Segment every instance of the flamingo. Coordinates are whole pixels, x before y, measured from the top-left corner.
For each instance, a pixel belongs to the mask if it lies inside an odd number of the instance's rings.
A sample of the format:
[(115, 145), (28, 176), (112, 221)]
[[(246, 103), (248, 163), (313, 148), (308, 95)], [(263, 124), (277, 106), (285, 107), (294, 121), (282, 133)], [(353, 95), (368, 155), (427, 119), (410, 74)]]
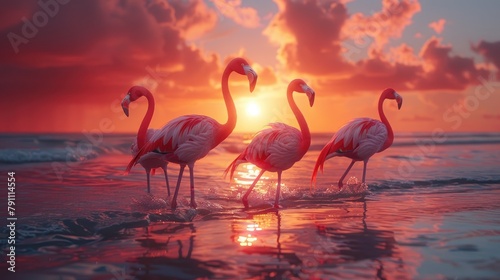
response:
[(235, 105), (230, 94), (228, 84), (229, 75), (234, 72), (248, 77), (250, 88), (250, 93), (254, 90), (257, 79), (257, 75), (254, 70), (250, 67), (246, 60), (242, 58), (235, 58), (229, 62), (224, 71), (221, 83), (223, 96), (227, 109), (228, 115), (228, 119), (225, 124), (221, 124), (212, 118), (201, 115), (187, 115), (176, 118), (168, 122), (164, 127), (157, 131), (131, 161), (127, 167), (126, 173), (133, 167), (144, 154), (154, 151), (162, 154), (167, 161), (179, 164), (180, 166), (176, 187), (171, 204), (172, 209), (177, 208), (177, 197), (184, 169), (188, 166), (190, 174), (191, 207), (196, 208), (194, 189), (194, 165), (196, 161), (206, 156), (210, 150), (214, 148), (230, 135), (236, 124), (237, 117)]
[(235, 170), (238, 165), (245, 162), (249, 162), (262, 169), (252, 184), (243, 197), (242, 201), (245, 207), (248, 208), (248, 196), (265, 171), (277, 172), (278, 176), (278, 180), (274, 208), (279, 208), (279, 201), (282, 172), (290, 168), (298, 161), (302, 158), (309, 148), (311, 140), (311, 136), (308, 126), (304, 117), (297, 106), (293, 98), (293, 91), (307, 94), (311, 108), (314, 104), (315, 92), (302, 79), (296, 79), (290, 82), (287, 91), (287, 96), (288, 102), (300, 126), (300, 131), (294, 127), (281, 123), (275, 123), (269, 124), (270, 128), (265, 129), (257, 133), (245, 150), (229, 165), (224, 174), (230, 173), (230, 179), (232, 179)]
[[(136, 101), (139, 97), (145, 96), (148, 102), (148, 108), (139, 128), (136, 140), (132, 145), (131, 149), (133, 155), (137, 155), (139, 151), (155, 132), (155, 129), (147, 129), (150, 123), (154, 112), (155, 102), (153, 96), (149, 90), (140, 86), (134, 86), (129, 89), (127, 94), (121, 102), (122, 109), (127, 117), (129, 116), (129, 107), (130, 103)], [(147, 177), (147, 189), (150, 194), (150, 175), (152, 170), (154, 175), (155, 168), (161, 168), (164, 173), (169, 197), (170, 195), (170, 189), (167, 172), (167, 166), (168, 162), (164, 160), (161, 154), (151, 152), (141, 156), (138, 161), (143, 167), (145, 169)]]
[(376, 153), (384, 151), (392, 145), (394, 138), (393, 131), (383, 111), (383, 102), (387, 99), (396, 100), (399, 110), (401, 107), (403, 99), (393, 88), (387, 88), (381, 94), (378, 104), (378, 110), (381, 121), (369, 118), (357, 118), (353, 120), (341, 127), (328, 143), (324, 146), (317, 159), (313, 172), (311, 182), (314, 183), (319, 169), (323, 170), (324, 163), (327, 159), (338, 156), (345, 157), (352, 159), (350, 164), (338, 182), (339, 189), (342, 188), (344, 179), (356, 161), (363, 161), (364, 164), (363, 171), (362, 183), (365, 183), (367, 161)]

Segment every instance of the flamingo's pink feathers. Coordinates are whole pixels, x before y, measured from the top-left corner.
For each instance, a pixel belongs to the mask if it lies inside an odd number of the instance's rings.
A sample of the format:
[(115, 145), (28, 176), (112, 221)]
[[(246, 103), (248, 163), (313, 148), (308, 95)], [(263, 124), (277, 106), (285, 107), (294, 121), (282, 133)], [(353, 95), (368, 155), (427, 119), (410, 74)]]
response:
[(203, 157), (213, 148), (219, 144), (216, 137), (222, 126), (210, 117), (199, 115), (187, 115), (176, 118), (168, 123), (161, 129), (156, 131), (147, 143), (140, 150), (128, 165), (126, 170), (127, 174), (136, 163), (141, 156), (149, 152), (157, 152), (165, 155), (165, 160), (172, 162), (189, 164)]
[(332, 138), (323, 148), (320, 153), (316, 162), (313, 172), (311, 180), (311, 184), (315, 184), (317, 174), (319, 168), (323, 173), (323, 167), (324, 163), (327, 159), (327, 156), (333, 152), (330, 151), (335, 151), (339, 149), (343, 143), (340, 142), (336, 144), (334, 144), (334, 139), (336, 138)]
[(375, 153), (379, 151), (387, 138), (387, 130), (385, 125), (381, 122), (377, 120), (369, 118), (357, 118), (342, 126), (339, 130), (325, 146), (320, 153), (314, 168), (311, 183), (314, 183), (319, 169), (323, 171), (324, 162), (328, 159), (335, 156), (340, 155), (356, 160), (360, 160), (371, 157)]
[(226, 177), (229, 172), (229, 176), (230, 175), (229, 179), (232, 180), (234, 173), (238, 165), (244, 162), (247, 162), (245, 158), (245, 156), (246, 150), (238, 156), (226, 169), (223, 174), (224, 178)]
[(269, 128), (263, 130), (257, 133), (245, 150), (229, 165), (224, 174), (229, 173), (232, 179), (236, 167), (243, 162), (251, 162), (263, 170), (267, 170), (273, 172), (279, 170), (286, 170), (293, 166), (293, 164), (302, 158), (306, 151), (300, 149), (302, 140), (301, 132), (297, 129), (282, 123), (271, 123)]

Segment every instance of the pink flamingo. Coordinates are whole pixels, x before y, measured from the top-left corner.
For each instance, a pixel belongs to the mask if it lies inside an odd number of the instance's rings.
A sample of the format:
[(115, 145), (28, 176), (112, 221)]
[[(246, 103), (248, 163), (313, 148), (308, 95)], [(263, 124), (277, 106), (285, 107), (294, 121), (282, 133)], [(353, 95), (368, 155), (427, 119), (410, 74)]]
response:
[(304, 117), (297, 106), (293, 98), (293, 91), (307, 94), (311, 108), (314, 102), (315, 93), (302, 79), (296, 79), (289, 83), (287, 91), (287, 96), (288, 102), (299, 124), (301, 130), (282, 123), (272, 123), (269, 128), (262, 130), (255, 136), (247, 147), (228, 167), (224, 172), (225, 176), (229, 171), (231, 180), (235, 170), (238, 165), (245, 162), (249, 162), (262, 169), (243, 197), (242, 201), (246, 208), (248, 208), (248, 196), (265, 171), (277, 172), (278, 176), (278, 180), (274, 207), (278, 209), (280, 192), (282, 171), (289, 169), (298, 161), (302, 158), (309, 148), (311, 140), (311, 136), (308, 126)]
[(175, 209), (177, 205), (177, 197), (184, 169), (188, 165), (190, 173), (190, 183), (191, 199), (190, 206), (194, 208), (198, 207), (195, 201), (194, 188), (194, 165), (196, 161), (206, 156), (209, 152), (230, 135), (234, 128), (237, 120), (236, 109), (229, 90), (228, 83), (229, 76), (233, 71), (237, 73), (248, 77), (250, 86), (251, 93), (255, 86), (257, 79), (257, 75), (254, 71), (243, 58), (234, 58), (225, 68), (221, 81), (223, 96), (227, 108), (228, 116), (228, 121), (224, 124), (220, 124), (215, 120), (207, 116), (197, 115), (187, 115), (176, 118), (168, 122), (162, 129), (158, 130), (131, 161), (127, 167), (127, 172), (137, 163), (141, 156), (149, 152), (154, 151), (162, 154), (167, 161), (181, 164), (175, 191), (172, 199), (171, 208)]
[(323, 171), (324, 162), (328, 159), (337, 156), (347, 157), (353, 160), (338, 182), (339, 188), (342, 188), (344, 179), (356, 161), (364, 161), (362, 183), (365, 183), (366, 171), (367, 163), (370, 157), (379, 152), (383, 151), (392, 145), (394, 138), (393, 131), (383, 111), (383, 103), (385, 99), (389, 99), (396, 100), (399, 110), (401, 107), (403, 99), (393, 88), (386, 88), (381, 95), (378, 104), (378, 110), (381, 121), (369, 118), (357, 118), (342, 126), (321, 151), (314, 168), (311, 182), (315, 182), (319, 167)]
[[(122, 101), (121, 105), (124, 112), (127, 117), (129, 116), (129, 107), (130, 103), (136, 101), (139, 97), (145, 96), (148, 102), (148, 108), (139, 128), (136, 140), (132, 145), (132, 154), (136, 155), (139, 151), (150, 139), (155, 132), (155, 129), (148, 129), (150, 123), (154, 112), (155, 103), (154, 98), (150, 91), (143, 87), (139, 86), (134, 86), (129, 89), (127, 94)], [(147, 175), (147, 189), (150, 194), (150, 178), (151, 170), (154, 175), (156, 168), (162, 168), (164, 173), (169, 197), (170, 195), (170, 189), (167, 172), (167, 166), (168, 162), (164, 160), (163, 156), (160, 154), (151, 152), (141, 156), (138, 160), (145, 170)]]

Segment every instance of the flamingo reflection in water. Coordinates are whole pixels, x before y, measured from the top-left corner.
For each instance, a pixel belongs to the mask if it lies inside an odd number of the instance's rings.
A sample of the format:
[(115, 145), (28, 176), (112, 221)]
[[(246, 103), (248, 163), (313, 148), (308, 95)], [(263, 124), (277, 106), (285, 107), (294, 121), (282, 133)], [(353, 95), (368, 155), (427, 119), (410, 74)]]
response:
[(194, 279), (208, 279), (214, 277), (213, 269), (220, 268), (225, 268), (226, 264), (220, 261), (213, 260), (209, 261), (204, 261), (192, 258), (196, 233), (196, 229), (193, 223), (186, 224), (169, 223), (152, 225), (145, 228), (145, 233), (142, 238), (137, 239), (141, 246), (147, 248), (142, 257), (139, 257), (134, 260), (139, 266), (134, 273), (135, 278), (142, 279), (142, 277), (158, 279), (176, 279), (181, 275)]
[(349, 212), (349, 217), (361, 215), (361, 226), (350, 221), (346, 223), (342, 223), (338, 221), (329, 222), (328, 224), (316, 223), (317, 236), (316, 240), (316, 244), (313, 248), (311, 254), (313, 258), (308, 261), (311, 268), (328, 267), (343, 265), (356, 264), (369, 260), (376, 264), (375, 279), (385, 279), (383, 258), (392, 258), (398, 254), (397, 243), (394, 237), (394, 232), (386, 230), (373, 229), (369, 229), (366, 221), (367, 215), (367, 207), (366, 200), (363, 198), (356, 201), (350, 202), (345, 211)]
[[(247, 254), (257, 254), (270, 257), (268, 260), (258, 257), (258, 263), (247, 263), (248, 273), (251, 277), (256, 277), (264, 279), (286, 279), (299, 277), (302, 262), (295, 253), (290, 250), (283, 250), (280, 242), (281, 234), (281, 214), (276, 211), (265, 210), (255, 214), (250, 214), (246, 219), (235, 221), (232, 225), (231, 229), (233, 233), (231, 237), (232, 242), (239, 245), (241, 251)], [(274, 233), (276, 233), (276, 237), (275, 241), (269, 241), (274, 239)]]

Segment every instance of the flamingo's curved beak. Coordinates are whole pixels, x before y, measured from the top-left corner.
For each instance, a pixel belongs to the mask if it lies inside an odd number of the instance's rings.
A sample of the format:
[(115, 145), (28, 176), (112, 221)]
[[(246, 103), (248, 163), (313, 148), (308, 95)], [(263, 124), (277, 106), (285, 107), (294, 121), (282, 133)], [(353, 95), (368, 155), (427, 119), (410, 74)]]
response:
[(257, 81), (258, 76), (256, 72), (248, 65), (244, 65), (243, 67), (244, 71), (248, 78), (250, 87), (250, 92), (253, 92), (254, 89)]
[(306, 94), (309, 100), (310, 106), (312, 107), (314, 103), (315, 97), (315, 92), (312, 88), (305, 84), (301, 86), (303, 90)]
[(403, 102), (402, 96), (395, 92), (394, 95), (395, 93), (395, 98), (397, 102), (398, 106), (398, 111), (401, 107)]
[(130, 94), (127, 94), (124, 98), (121, 103), (122, 108), (124, 112), (127, 117), (129, 116), (129, 110), (130, 98)]

